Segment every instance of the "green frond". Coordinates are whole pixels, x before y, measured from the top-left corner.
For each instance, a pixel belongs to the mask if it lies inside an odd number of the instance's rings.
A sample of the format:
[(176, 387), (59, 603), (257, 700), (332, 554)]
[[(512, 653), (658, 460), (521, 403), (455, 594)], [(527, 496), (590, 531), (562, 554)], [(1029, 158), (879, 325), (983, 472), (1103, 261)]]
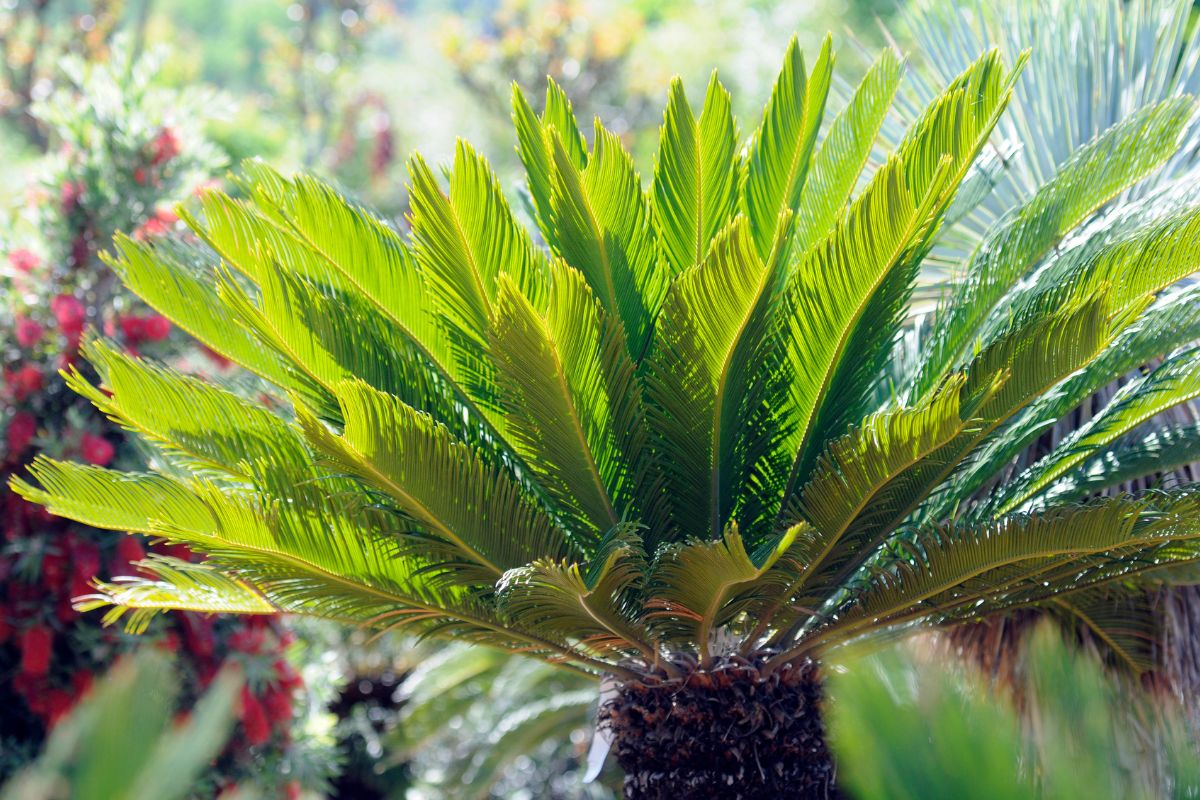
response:
[(1160, 166), (1170, 156), (1190, 113), (1191, 102), (1185, 98), (1176, 98), (1146, 108), (1110, 128), (1097, 139), (1076, 151), (1024, 206), (994, 227), (974, 252), (966, 268), (965, 278), (946, 298), (936, 314), (937, 329), (912, 380), (911, 390), (915, 395), (928, 390), (971, 343), (983, 321), (1008, 290), (1033, 267), (1054, 244), (1112, 198)]
[(1054, 504), (1065, 499), (1082, 499), (1098, 491), (1155, 475), (1162, 475), (1200, 461), (1200, 423), (1192, 422), (1153, 430), (1143, 436), (1102, 451), (1060, 477), (1044, 494), (1046, 504)]
[(983, 526), (961, 526), (950, 524), (929, 529), (904, 546), (890, 562), (873, 571), (869, 583), (830, 624), (829, 640), (844, 641), (869, 629), (883, 627), (938, 613), (945, 607), (971, 603), (973, 586), (992, 591), (1006, 583), (988, 579), (989, 573), (1001, 571), (1009, 584), (1017, 577), (1008, 568), (1015, 564), (1039, 573), (1046, 560), (1058, 557), (1082, 561), (1087, 556), (1129, 544), (1144, 503), (1120, 497), (1084, 506), (1052, 509), (1037, 515), (1013, 515)]
[(295, 389), (299, 386), (284, 360), (271, 350), (263, 348), (254, 335), (237, 324), (235, 315), (221, 300), (206, 265), (193, 267), (161, 245), (135, 241), (118, 233), (113, 253), (101, 256), (128, 287), (153, 308), (208, 347), (277, 386)]
[(552, 220), (553, 215), (551, 201), (553, 190), (555, 169), (552, 130), (563, 139), (567, 157), (578, 170), (583, 170), (588, 162), (587, 147), (566, 94), (552, 79), (548, 77), (544, 108), (540, 117), (534, 112), (515, 81), (512, 88), (512, 116), (518, 139), (518, 153), (525, 169), (528, 187), (533, 203), (536, 220), (546, 242), (552, 249), (557, 247), (557, 233)]
[(622, 321), (631, 357), (638, 362), (651, 336), (654, 317), (666, 289), (668, 276), (651, 223), (650, 205), (631, 158), (617, 137), (596, 121), (594, 147), (586, 167), (581, 170), (570, 156), (560, 134), (552, 136), (552, 156), (555, 169), (551, 198), (552, 218), (557, 234), (556, 253), (585, 277), (607, 314)]
[(76, 610), (83, 612), (107, 608), (102, 621), (107, 626), (124, 619), (126, 632), (137, 634), (143, 633), (154, 616), (169, 610), (181, 610), (209, 614), (269, 615), (277, 613), (277, 609), (251, 587), (204, 564), (196, 564), (163, 556), (153, 556), (137, 562), (137, 569), (150, 577), (118, 576), (107, 582), (97, 581), (94, 585), (98, 593), (73, 598)]
[(867, 418), (860, 427), (830, 442), (800, 494), (797, 510), (815, 531), (804, 539), (803, 568), (788, 596), (804, 588), (805, 583), (828, 570), (842, 570), (851, 562), (860, 564), (872, 552), (867, 546), (878, 530), (872, 522), (883, 515), (896, 514), (896, 506), (911, 499), (897, 489), (904, 485), (903, 475), (961, 434), (970, 421), (962, 415), (961, 398), (966, 379), (961, 376), (951, 380), (923, 405), (880, 412)]
[(646, 601), (647, 621), (652, 630), (669, 640), (691, 642), (707, 660), (712, 652), (714, 632), (734, 618), (743, 607), (730, 602), (739, 592), (760, 580), (789, 549), (798, 530), (794, 528), (778, 542), (760, 565), (754, 563), (735, 524), (730, 524), (719, 541), (695, 541), (667, 546), (659, 552), (651, 569)]
[(783, 66), (776, 80), (761, 123), (750, 144), (742, 190), (742, 203), (759, 257), (766, 260), (775, 242), (782, 214), (798, 210), (809, 169), (812, 153), (823, 116), (833, 69), (832, 37), (827, 36), (811, 73), (806, 73), (804, 59), (795, 36), (789, 44)]
[(1119, 439), (1164, 410), (1200, 397), (1200, 360), (1196, 348), (1170, 357), (1151, 373), (1122, 387), (1114, 396), (1107, 406), (1060, 443), (1055, 449), (995, 493), (991, 500), (991, 506), (1005, 513), (1021, 506), (1037, 496), (1057, 479), (1104, 447)]
[(826, 236), (847, 204), (870, 154), (877, 135), (897, 90), (902, 72), (902, 63), (891, 49), (885, 49), (867, 72), (846, 107), (834, 118), (824, 139), (813, 157), (811, 172), (802, 193), (796, 215), (796, 246), (799, 251), (804, 252)]
[(1195, 245), (1200, 233), (1200, 206), (1175, 210), (1095, 248), (1078, 248), (1085, 253), (1079, 258), (1060, 258), (1034, 277), (1031, 291), (1023, 294), (1015, 293), (1007, 313), (1011, 317), (1031, 316), (1102, 289), (1110, 299), (1115, 313), (1136, 307), (1200, 268), (1200, 253)]
[(1176, 294), (1148, 310), (1130, 326), (1126, 328), (1092, 361), (1031, 402), (984, 442), (952, 480), (954, 489), (946, 494), (945, 501), (931, 508), (932, 519), (944, 515), (956, 501), (969, 497), (1044, 431), (1099, 389), (1117, 378), (1200, 338), (1200, 286)]
[(589, 565), (543, 560), (506, 572), (498, 584), (501, 608), (507, 616), (534, 630), (546, 631), (559, 638), (578, 641), (589, 649), (606, 655), (623, 654), (644, 655), (652, 661), (656, 656), (640, 617), (641, 608), (637, 593), (645, 579), (645, 565), (640, 544), (629, 524), (616, 526), (605, 538), (605, 542)]
[[(750, 446), (755, 436), (749, 425), (752, 360), (767, 332), (765, 311), (779, 282), (779, 261), (769, 268), (757, 257), (747, 219), (739, 215), (717, 238), (704, 262), (682, 273), (671, 286), (657, 324), (655, 347), (646, 367), (648, 421), (659, 457), (674, 528), (684, 536), (718, 536), (732, 512), (740, 488), (739, 449)], [(663, 532), (651, 532), (652, 540)]]
[(731, 99), (714, 72), (709, 83), (702, 112), (698, 120), (692, 114), (681, 79), (672, 80), (660, 136), (660, 145), (656, 160), (651, 201), (655, 224), (660, 234), (664, 254), (673, 273), (677, 274), (703, 261), (715, 236), (733, 218), (737, 208), (737, 177), (741, 168), (737, 125), (731, 110)]
[(206, 506), (186, 487), (168, 477), (152, 473), (125, 473), (94, 466), (58, 461), (40, 456), (29, 466), (29, 475), (36, 484), (14, 477), (9, 484), (15, 493), (30, 501), (45, 506), (51, 513), (97, 528), (151, 534), (155, 532), (158, 520), (169, 519), (186, 526), (200, 529), (206, 525), (210, 515)]
[(1157, 668), (1156, 650), (1162, 638), (1162, 618), (1149, 593), (1143, 588), (1102, 587), (1071, 593), (1052, 599), (1049, 608), (1067, 619), (1068, 623), (1081, 626), (1103, 645), (1110, 657), (1119, 661), (1134, 674), (1144, 673)]
[(492, 331), (490, 354), (497, 368), (509, 423), (508, 438), (536, 474), (538, 482), (579, 525), (584, 538), (597, 537), (620, 521), (630, 509), (636, 491), (633, 459), (638, 456), (624, 447), (638, 431), (620, 429), (622, 423), (638, 426), (639, 420), (617, 419), (622, 399), (618, 392), (629, 390), (633, 368), (619, 327), (609, 322), (581, 273), (563, 264), (555, 263), (547, 308), (544, 317), (509, 278), (502, 275)]
[(464, 375), (476, 378), (467, 384), (480, 398), (490, 389), (484, 354), (500, 274), (508, 274), (539, 308), (542, 304), (547, 273), (544, 256), (534, 248), (526, 232), (516, 223), (496, 179), (489, 166), (467, 143), (458, 141), (448, 194), (444, 194), (432, 171), (418, 155), (408, 163), (412, 179), (410, 220), (417, 258), (435, 306), (441, 316)]
[(451, 544), (473, 574), (488, 575), (493, 583), (504, 571), (546, 557), (565, 556), (569, 544), (550, 519), (501, 467), (487, 465), (477, 453), (428, 416), (360, 382), (344, 382), (338, 386), (338, 398), (346, 422), (342, 436), (338, 436), (302, 407), (297, 409), (298, 419), (310, 444), (343, 472), (354, 475), (390, 497), (397, 507), (433, 536)]
[(784, 503), (802, 484), (825, 441), (821, 431), (816, 430), (832, 384), (843, 360), (859, 356), (847, 352), (848, 344), (871, 299), (893, 269), (924, 234), (937, 192), (930, 192), (927, 198), (916, 197), (907, 190), (903, 161), (893, 158), (877, 173), (861, 197), (844, 214), (829, 237), (805, 254), (787, 290), (779, 335), (784, 344), (789, 387), (782, 411), (791, 432), (783, 447), (793, 460), (784, 495)]
[(210, 383), (177, 373), (126, 354), (98, 339), (85, 344), (84, 353), (100, 373), (102, 385), (110, 394), (92, 385), (76, 370), (67, 377), (68, 386), (91, 400), (104, 413), (119, 424), (204, 469), (218, 470), (235, 475), (245, 475), (248, 463), (265, 458), (280, 457), (304, 461), (309, 457), (299, 432), (269, 410)]

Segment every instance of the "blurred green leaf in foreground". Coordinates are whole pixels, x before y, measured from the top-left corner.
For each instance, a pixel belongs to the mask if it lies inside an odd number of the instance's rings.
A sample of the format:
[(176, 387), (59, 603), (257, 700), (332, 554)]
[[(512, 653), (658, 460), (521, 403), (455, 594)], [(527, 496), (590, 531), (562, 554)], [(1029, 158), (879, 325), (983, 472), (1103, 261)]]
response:
[(1089, 655), (1067, 647), (1053, 629), (1043, 625), (1033, 635), (1027, 663), (1014, 696), (988, 685), (983, 676), (967, 673), (958, 665), (934, 660), (903, 646), (847, 662), (830, 676), (832, 739), (841, 763), (861, 765), (842, 776), (856, 800), (897, 800), (967, 796), (976, 800), (1074, 800), (1078, 798), (1200, 798), (1200, 756), (1182, 718), (1168, 698), (1153, 716), (1155, 747), (1146, 747), (1147, 736), (1131, 720), (1146, 720), (1148, 698), (1123, 691), (1103, 675), (1099, 663)]
[(119, 662), (96, 687), (91, 697), (76, 707), (54, 730), (42, 755), (0, 790), (0, 800), (171, 800), (187, 796), (201, 770), (220, 752), (231, 731), (234, 718), (234, 702), (241, 685), (240, 675), (227, 669), (221, 672), (185, 720), (172, 719), (177, 680), (169, 657), (154, 650), (144, 650), (136, 656)]

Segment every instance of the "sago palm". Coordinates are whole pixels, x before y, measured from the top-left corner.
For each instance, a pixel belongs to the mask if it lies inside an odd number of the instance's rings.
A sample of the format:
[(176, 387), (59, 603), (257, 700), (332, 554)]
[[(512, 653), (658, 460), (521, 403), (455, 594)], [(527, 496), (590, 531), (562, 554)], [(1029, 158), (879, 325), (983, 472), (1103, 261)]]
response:
[[(927, 100), (937, 82), (947, 80), (971, 62), (973, 52), (994, 45), (1011, 54), (1030, 46), (1033, 50), (1006, 115), (997, 126), (983, 189), (973, 196), (969, 213), (956, 214), (953, 232), (942, 237), (938, 254), (951, 276), (938, 290), (953, 292), (956, 281), (968, 275), (973, 246), (988, 228), (1029, 200), (1077, 149), (1121, 119), (1167, 99), (1200, 92), (1200, 25), (1194, 24), (1191, 0), (1075, 1), (1071, 2), (915, 0), (899, 20), (898, 37), (918, 42), (923, 80), (906, 82), (907, 108), (914, 109)], [(993, 676), (1007, 678), (1022, 656), (1021, 640), (1036, 617), (1049, 614), (1104, 650), (1112, 664), (1145, 685), (1168, 685), (1196, 709), (1200, 639), (1193, 632), (1200, 613), (1198, 586), (1176, 584), (1196, 579), (1186, 573), (1139, 585), (1117, 585), (1062, 605), (986, 619), (983, 624), (956, 627), (945, 640), (957, 651), (976, 654)], [(1079, 258), (1070, 251), (1101, 246), (1105, 239), (1153, 224), (1158, 217), (1200, 201), (1200, 115), (1194, 115), (1162, 167), (1103, 206), (1029, 272), (1060, 258)], [(1117, 442), (1103, 457), (1110, 463), (1093, 491), (1107, 494), (1191, 482), (1200, 472), (1200, 406), (1194, 401), (1171, 408)], [(975, 468), (979, 496), (1038, 460), (1081, 426), (1123, 386), (1156, 362), (1148, 358), (1064, 414), (1045, 415), (1032, 407), (1010, 423), (1014, 433)], [(1200, 303), (1181, 306), (1173, 326), (1159, 331), (1150, 352), (1163, 353), (1200, 337)], [(1094, 634), (1093, 622), (1112, 615), (1119, 621), (1120, 647), (1103, 631)], [(932, 325), (921, 324), (905, 343), (919, 350)], [(1112, 481), (1114, 461), (1125, 461), (1126, 480)], [(898, 123), (885, 128), (885, 138), (901, 136)]]
[[(990, 231), (966, 285), (940, 310), (937, 334), (908, 369), (891, 357), (918, 271), (1008, 101), (1021, 64), (1006, 69), (995, 51), (978, 58), (926, 107), (891, 154), (858, 185), (903, 70), (890, 51), (877, 59), (845, 108), (823, 127), (834, 58), (828, 40), (808, 69), (793, 43), (758, 127), (743, 145), (726, 93), (714, 76), (697, 117), (678, 83), (672, 85), (649, 191), (617, 138), (597, 122), (589, 147), (560, 91), (551, 84), (540, 116), (517, 91), (513, 112), (541, 246), (518, 224), (485, 160), (461, 141), (445, 177), (414, 156), (408, 237), (314, 181), (247, 164), (238, 199), (210, 191), (185, 219), (216, 255), (119, 239), (114, 265), (132, 288), (180, 325), (272, 386), (257, 400), (90, 343), (98, 383), (72, 372), (71, 385), (158, 450), (158, 471), (133, 475), (43, 459), (15, 490), (57, 513), (102, 527), (184, 541), (211, 557), (203, 566), (151, 558), (147, 577), (102, 585), (83, 607), (107, 606), (135, 628), (161, 608), (315, 614), (382, 631), (399, 629), (493, 646), (610, 679), (614, 696), (600, 709), (632, 797), (824, 797), (837, 791), (821, 718), (821, 661), (834, 650), (932, 624), (1069, 598), (1200, 558), (1200, 498), (1186, 490), (1079, 502), (1073, 486), (1102, 484), (1108, 445), (1155, 413), (1200, 392), (1198, 353), (1153, 337), (1193, 301), (1167, 290), (1196, 267), (1200, 210), (1182, 208), (1018, 284), (1019, 277), (1095, 209), (1163, 164), (1195, 108), (1189, 99), (1168, 100), (1126, 119), (1081, 149), (1036, 196)], [(1059, 414), (1149, 354), (1169, 357), (1119, 395), (1077, 436), (983, 499), (973, 499), (981, 453), (1003, 444), (1018, 413)]]

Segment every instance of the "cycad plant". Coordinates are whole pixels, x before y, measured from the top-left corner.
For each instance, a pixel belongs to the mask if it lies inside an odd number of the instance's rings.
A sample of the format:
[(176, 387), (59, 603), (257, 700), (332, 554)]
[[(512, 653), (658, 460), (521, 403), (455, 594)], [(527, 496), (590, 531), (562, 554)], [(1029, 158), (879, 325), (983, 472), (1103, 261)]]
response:
[(1185, 97), (1159, 103), (1117, 124), (1072, 156), (1037, 195), (987, 233), (970, 279), (939, 313), (938, 332), (911, 366), (892, 357), (918, 271), (1008, 101), (1020, 67), (987, 52), (939, 93), (877, 169), (866, 164), (903, 69), (890, 51), (878, 57), (844, 110), (823, 126), (834, 57), (828, 40), (809, 68), (793, 43), (757, 129), (743, 145), (727, 94), (714, 76), (697, 117), (678, 82), (671, 86), (651, 187), (646, 191), (619, 139), (597, 122), (589, 146), (560, 90), (550, 85), (541, 115), (516, 91), (513, 112), (541, 247), (517, 222), (487, 162), (461, 141), (445, 177), (414, 156), (407, 238), (309, 176), (287, 179), (257, 163), (246, 164), (240, 199), (212, 191), (184, 218), (217, 257), (120, 238), (113, 263), (131, 287), (180, 326), (272, 385), (257, 400), (129, 356), (93, 339), (87, 350), (102, 383), (71, 374), (72, 386), (158, 449), (158, 471), (136, 475), (42, 459), (14, 489), (55, 512), (96, 526), (181, 540), (211, 556), (204, 566), (149, 559), (146, 577), (102, 585), (84, 603), (136, 627), (163, 608), (315, 614), (366, 627), (475, 641), (609, 679), (613, 696), (600, 709), (632, 797), (824, 797), (837, 792), (821, 716), (821, 662), (835, 649), (999, 610), (1056, 602), (1199, 558), (1200, 498), (1185, 489), (1080, 502), (1074, 487), (1097, 485), (1095, 462), (1122, 433), (1200, 391), (1200, 356), (1184, 348), (1120, 394), (1077, 436), (983, 499), (974, 498), (980, 455), (1010, 435), (1007, 423), (1027, 408), (1058, 415), (1145, 355), (1146, 333), (1168, 324), (1183, 302), (1168, 289), (1197, 266), (1200, 211), (1187, 207), (1021, 283), (1017, 280), (1097, 207), (1162, 166), (1195, 108)]

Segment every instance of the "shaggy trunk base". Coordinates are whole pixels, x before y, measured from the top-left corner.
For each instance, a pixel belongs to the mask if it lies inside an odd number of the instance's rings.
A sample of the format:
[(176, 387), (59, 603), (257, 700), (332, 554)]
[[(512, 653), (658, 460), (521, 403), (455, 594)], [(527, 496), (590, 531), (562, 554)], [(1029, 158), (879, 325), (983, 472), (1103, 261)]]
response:
[(757, 664), (730, 657), (707, 669), (693, 668), (680, 678), (653, 676), (623, 685), (615, 698), (600, 709), (600, 720), (614, 735), (613, 751), (625, 773), (626, 800), (660, 800), (794, 798), (798, 800), (836, 798), (835, 770), (827, 745), (821, 713), (822, 690), (814, 665), (779, 671), (765, 678)]

